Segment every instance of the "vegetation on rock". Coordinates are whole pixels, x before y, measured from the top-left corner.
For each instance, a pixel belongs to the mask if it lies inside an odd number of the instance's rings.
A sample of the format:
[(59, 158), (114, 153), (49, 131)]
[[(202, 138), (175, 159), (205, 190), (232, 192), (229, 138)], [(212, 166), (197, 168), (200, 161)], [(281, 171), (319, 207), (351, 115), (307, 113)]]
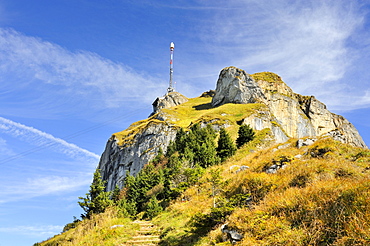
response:
[(280, 76), (274, 73), (270, 72), (258, 72), (260, 73), (251, 74), (255, 81), (259, 81), (260, 80), (272, 83), (275, 82), (281, 83), (283, 82)]

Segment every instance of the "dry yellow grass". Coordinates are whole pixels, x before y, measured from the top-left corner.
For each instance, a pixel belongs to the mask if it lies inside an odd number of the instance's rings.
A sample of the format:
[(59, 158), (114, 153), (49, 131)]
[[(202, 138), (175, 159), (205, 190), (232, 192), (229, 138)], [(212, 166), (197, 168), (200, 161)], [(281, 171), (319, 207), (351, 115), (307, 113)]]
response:
[[(115, 208), (110, 208), (105, 213), (94, 215), (89, 219), (84, 220), (78, 223), (77, 227), (69, 230), (46, 241), (39, 244), (41, 246), (55, 246), (59, 245), (68, 246), (99, 246), (97, 245), (106, 246), (114, 246), (125, 242), (132, 238), (137, 230), (139, 229), (139, 225), (131, 223), (131, 220), (127, 218), (121, 218), (118, 216)], [(122, 225), (115, 228), (110, 227), (114, 225)]]
[[(223, 236), (220, 230), (220, 224), (198, 235), (193, 234), (198, 232), (191, 222), (196, 214), (209, 214), (213, 206), (212, 187), (209, 181), (212, 172), (217, 169), (221, 169), (220, 175), (222, 183), (219, 187), (220, 191), (215, 196), (216, 201), (226, 200), (236, 194), (250, 194), (254, 202), (248, 207), (236, 208), (226, 220), (230, 227), (243, 234), (245, 238), (237, 245), (370, 245), (370, 151), (336, 142), (329, 138), (319, 140), (313, 145), (297, 149), (295, 145), (295, 140), (291, 140), (287, 143), (273, 146), (258, 150), (258, 144), (253, 143), (240, 149), (228, 162), (208, 169), (197, 186), (192, 187), (187, 190), (163, 212), (151, 221), (161, 229), (161, 245), (199, 245), (232, 245), (223, 241)], [(95, 216), (92, 220), (81, 222), (77, 227), (40, 245), (56, 245), (57, 241), (65, 245), (117, 245), (129, 240), (135, 230), (128, 219), (118, 218), (113, 210), (104, 214)], [(268, 174), (263, 171), (265, 167), (282, 158), (282, 156), (291, 157), (285, 169), (281, 169), (275, 174)], [(237, 173), (229, 167), (247, 165), (249, 169)], [(111, 230), (110, 225), (123, 224), (126, 228)], [(321, 149), (328, 150), (324, 155), (317, 156)]]

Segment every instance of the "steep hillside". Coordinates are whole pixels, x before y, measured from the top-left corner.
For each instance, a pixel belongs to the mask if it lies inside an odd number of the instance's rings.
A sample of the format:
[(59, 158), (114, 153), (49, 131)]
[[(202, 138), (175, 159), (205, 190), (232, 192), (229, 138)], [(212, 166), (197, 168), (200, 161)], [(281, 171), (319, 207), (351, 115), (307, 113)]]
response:
[[(330, 138), (323, 138), (311, 145), (298, 148), (296, 140), (251, 153), (250, 148), (253, 143), (240, 150), (236, 155), (223, 165), (210, 168), (200, 182), (199, 186), (188, 189), (177, 202), (172, 204), (164, 213), (155, 218), (154, 222), (162, 226), (163, 240), (161, 245), (215, 245), (223, 242), (222, 238), (226, 236), (221, 233), (221, 225), (225, 223), (230, 227), (245, 237), (239, 245), (368, 245), (370, 241), (370, 185), (369, 181), (370, 152), (361, 148), (357, 148), (334, 141)], [(218, 193), (212, 197), (212, 182), (211, 175), (220, 169), (220, 180), (217, 185)], [(284, 167), (273, 173), (268, 171), (275, 165)], [(249, 166), (246, 170), (239, 171), (241, 166)], [(215, 198), (216, 208), (212, 207)]]
[[(259, 150), (260, 140), (256, 139), (246, 145), (225, 163), (208, 168), (198, 183), (185, 191), (162, 212), (151, 221), (157, 226), (157, 233), (161, 240), (158, 245), (184, 246), (189, 245), (231, 245), (227, 239), (227, 234), (221, 232), (222, 225), (226, 225), (244, 237), (237, 245), (370, 245), (370, 151), (365, 149), (344, 144), (326, 137), (313, 142), (309, 138), (302, 141), (293, 139), (283, 144), (278, 144)], [(40, 245), (135, 245), (128, 243), (139, 234), (139, 226), (110, 211), (80, 223), (77, 227)], [(273, 165), (283, 167), (273, 172), (269, 171)]]

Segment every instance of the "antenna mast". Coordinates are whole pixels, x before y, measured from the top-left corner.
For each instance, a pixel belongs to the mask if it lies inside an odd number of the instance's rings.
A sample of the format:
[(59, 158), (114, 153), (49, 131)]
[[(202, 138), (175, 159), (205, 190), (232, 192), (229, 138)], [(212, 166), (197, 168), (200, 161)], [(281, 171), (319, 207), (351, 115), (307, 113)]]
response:
[(173, 56), (174, 48), (174, 44), (172, 41), (170, 44), (170, 77), (169, 86), (167, 90), (167, 93), (173, 92), (174, 91), (173, 84)]

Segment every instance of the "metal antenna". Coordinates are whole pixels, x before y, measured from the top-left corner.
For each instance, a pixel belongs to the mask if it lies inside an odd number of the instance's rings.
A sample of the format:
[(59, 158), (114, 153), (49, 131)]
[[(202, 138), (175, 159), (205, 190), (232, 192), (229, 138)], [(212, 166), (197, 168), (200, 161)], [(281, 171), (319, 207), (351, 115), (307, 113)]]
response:
[(175, 91), (173, 87), (173, 56), (174, 48), (174, 44), (172, 41), (170, 44), (170, 77), (169, 86), (167, 90), (167, 94), (171, 92)]

